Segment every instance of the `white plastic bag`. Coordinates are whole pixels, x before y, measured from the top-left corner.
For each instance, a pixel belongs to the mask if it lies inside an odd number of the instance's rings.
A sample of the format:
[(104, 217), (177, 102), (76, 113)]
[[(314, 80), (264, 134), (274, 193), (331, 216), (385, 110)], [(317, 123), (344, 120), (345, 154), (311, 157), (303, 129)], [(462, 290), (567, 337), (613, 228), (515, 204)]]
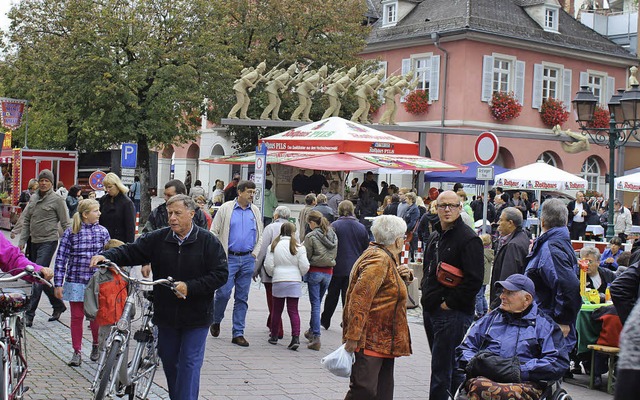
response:
[(345, 350), (345, 346), (344, 344), (322, 359), (321, 365), (336, 376), (345, 377), (350, 377), (351, 373), (352, 365), (355, 361), (355, 355)]

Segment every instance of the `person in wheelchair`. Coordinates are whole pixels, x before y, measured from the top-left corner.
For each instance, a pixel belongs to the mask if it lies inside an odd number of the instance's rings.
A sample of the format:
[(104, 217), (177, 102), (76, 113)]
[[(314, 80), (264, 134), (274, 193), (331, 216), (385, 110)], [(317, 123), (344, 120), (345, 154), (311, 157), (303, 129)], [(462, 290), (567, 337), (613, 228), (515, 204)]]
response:
[(487, 314), (472, 325), (462, 343), (457, 349), (457, 364), (466, 371), (467, 378), (462, 388), (468, 399), (519, 399), (536, 400), (541, 399), (549, 382), (561, 379), (569, 367), (569, 358), (564, 349), (564, 341), (561, 329), (552, 319), (539, 310), (534, 300), (535, 288), (533, 281), (522, 274), (513, 274), (505, 280), (494, 283), (497, 289), (502, 289), (500, 296), (501, 304), (499, 308)]

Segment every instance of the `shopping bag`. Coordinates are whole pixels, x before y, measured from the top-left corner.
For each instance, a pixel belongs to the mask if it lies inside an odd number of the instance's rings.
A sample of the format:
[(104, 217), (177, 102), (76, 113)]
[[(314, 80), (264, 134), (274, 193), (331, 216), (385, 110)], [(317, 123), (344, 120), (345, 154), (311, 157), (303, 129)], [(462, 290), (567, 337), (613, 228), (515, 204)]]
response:
[(344, 344), (322, 359), (321, 362), (322, 366), (335, 375), (342, 377), (350, 377), (352, 365), (355, 361), (355, 355), (345, 350), (345, 346)]

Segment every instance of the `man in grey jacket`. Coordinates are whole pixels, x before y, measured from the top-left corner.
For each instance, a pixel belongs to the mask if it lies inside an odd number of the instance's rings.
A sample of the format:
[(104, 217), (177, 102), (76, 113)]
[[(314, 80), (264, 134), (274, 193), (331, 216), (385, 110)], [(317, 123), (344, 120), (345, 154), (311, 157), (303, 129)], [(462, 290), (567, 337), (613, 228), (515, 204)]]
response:
[[(29, 206), (25, 210), (23, 226), (19, 242), (19, 248), (23, 251), (29, 238), (31, 242), (28, 259), (44, 267), (49, 267), (52, 258), (57, 248), (59, 238), (58, 223), (65, 231), (70, 224), (65, 200), (53, 191), (54, 176), (50, 170), (46, 169), (41, 171), (38, 177), (38, 191), (31, 196)], [(25, 322), (27, 327), (31, 327), (43, 290), (47, 296), (53, 308), (53, 313), (48, 321), (57, 321), (66, 308), (62, 300), (55, 297), (53, 288), (45, 285), (33, 284), (31, 299), (26, 315)]]

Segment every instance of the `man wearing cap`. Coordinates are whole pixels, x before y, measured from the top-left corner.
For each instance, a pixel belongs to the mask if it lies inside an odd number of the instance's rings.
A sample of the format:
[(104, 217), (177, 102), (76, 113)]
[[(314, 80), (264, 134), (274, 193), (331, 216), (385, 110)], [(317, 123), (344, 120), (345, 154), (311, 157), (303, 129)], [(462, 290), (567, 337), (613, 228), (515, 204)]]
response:
[[(38, 176), (38, 191), (33, 194), (25, 211), (22, 230), (19, 242), (20, 249), (24, 251), (27, 240), (32, 239), (28, 259), (44, 267), (49, 267), (52, 258), (57, 248), (59, 238), (58, 223), (65, 231), (70, 224), (65, 200), (53, 191), (54, 175), (50, 170), (46, 169), (40, 172)], [(32, 293), (29, 308), (26, 313), (25, 323), (28, 327), (32, 326), (33, 320), (43, 290), (47, 296), (53, 308), (53, 312), (48, 321), (57, 321), (66, 308), (62, 300), (55, 297), (53, 288), (46, 285), (33, 284)]]
[[(494, 287), (500, 291), (501, 306), (497, 309), (485, 315), (471, 327), (462, 343), (457, 350), (457, 359), (460, 367), (466, 370), (468, 379), (464, 385), (469, 395), (473, 394), (480, 398), (490, 398), (485, 394), (501, 392), (501, 398), (512, 398), (502, 395), (515, 390), (522, 395), (527, 394), (532, 398), (539, 398), (544, 388), (539, 381), (555, 381), (560, 379), (569, 366), (568, 354), (563, 350), (564, 343), (562, 331), (558, 325), (544, 313), (540, 311), (534, 300), (535, 286), (532, 280), (521, 274), (513, 274), (503, 281), (496, 282)], [(513, 366), (505, 369), (506, 373), (498, 374), (496, 365)], [(517, 363), (511, 363), (515, 356), (519, 359)]]

